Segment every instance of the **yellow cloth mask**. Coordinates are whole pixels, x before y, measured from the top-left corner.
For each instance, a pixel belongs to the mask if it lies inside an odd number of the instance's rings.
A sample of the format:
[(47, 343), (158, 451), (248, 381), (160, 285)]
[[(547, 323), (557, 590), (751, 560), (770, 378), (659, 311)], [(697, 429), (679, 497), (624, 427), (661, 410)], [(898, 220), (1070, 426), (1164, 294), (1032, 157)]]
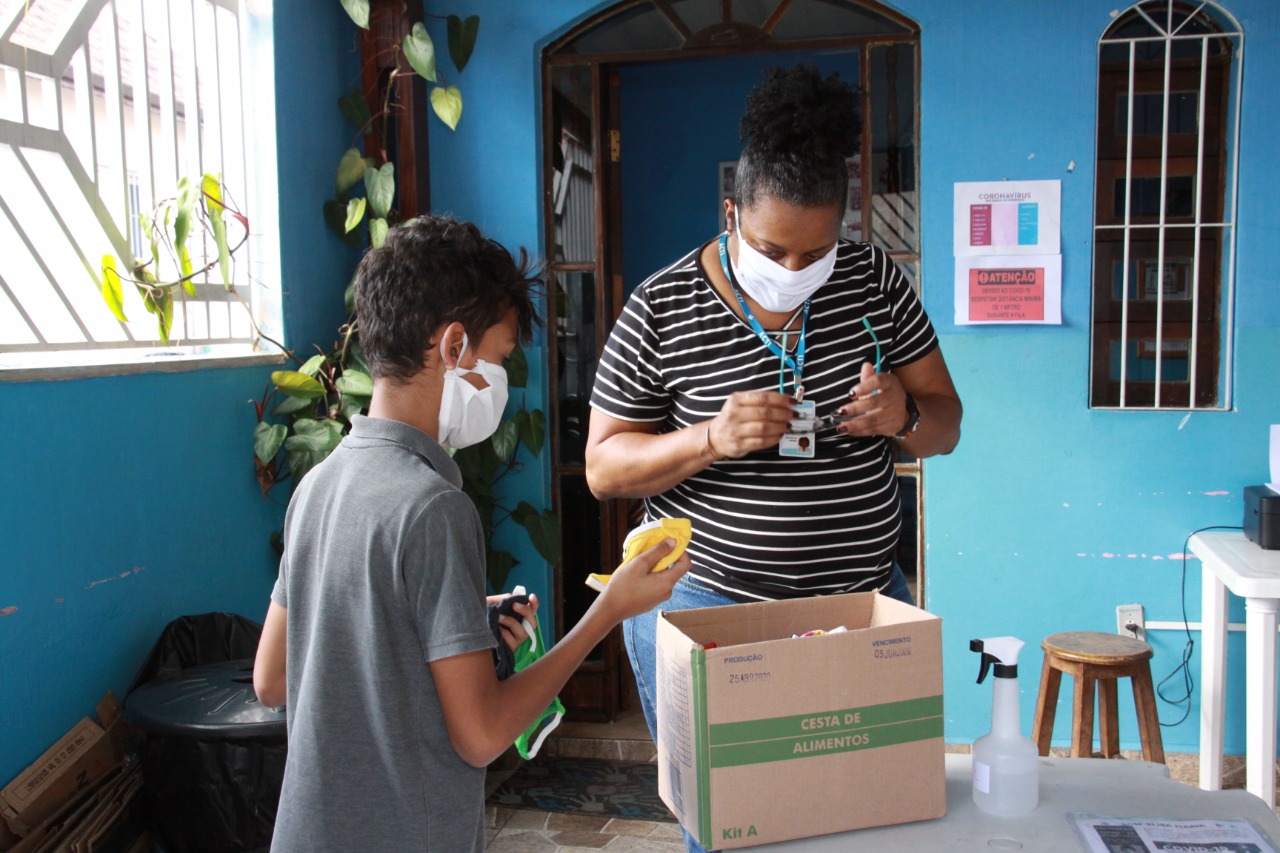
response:
[[(662, 571), (670, 567), (684, 552), (691, 539), (692, 533), (691, 521), (686, 518), (662, 518), (642, 525), (631, 531), (624, 542), (622, 562), (626, 562), (666, 539), (673, 539), (676, 544), (669, 554), (660, 559), (651, 571)], [(611, 578), (611, 574), (590, 574), (585, 584), (598, 591), (602, 591)]]

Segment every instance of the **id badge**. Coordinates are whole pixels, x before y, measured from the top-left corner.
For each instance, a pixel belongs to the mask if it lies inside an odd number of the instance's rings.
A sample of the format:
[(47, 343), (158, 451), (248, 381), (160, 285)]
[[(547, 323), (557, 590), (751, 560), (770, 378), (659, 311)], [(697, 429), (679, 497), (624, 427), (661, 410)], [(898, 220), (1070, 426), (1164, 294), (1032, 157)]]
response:
[(779, 455), (783, 457), (814, 458), (815, 450), (816, 411), (814, 401), (803, 401), (793, 405), (793, 416), (788, 429), (779, 442)]

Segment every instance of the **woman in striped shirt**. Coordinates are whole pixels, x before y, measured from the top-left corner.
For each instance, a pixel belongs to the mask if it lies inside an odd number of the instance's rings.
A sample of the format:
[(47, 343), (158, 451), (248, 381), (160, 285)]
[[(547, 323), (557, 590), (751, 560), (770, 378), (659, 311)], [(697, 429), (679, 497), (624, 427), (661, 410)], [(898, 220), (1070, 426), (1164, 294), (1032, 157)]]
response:
[[(910, 602), (904, 576), (892, 559), (900, 530), (900, 503), (891, 455), (895, 443), (917, 458), (950, 452), (958, 442), (962, 408), (931, 325), (905, 276), (880, 248), (838, 239), (848, 186), (845, 159), (856, 151), (859, 136), (857, 92), (851, 85), (802, 64), (791, 69), (772, 68), (750, 94), (740, 130), (745, 145), (736, 171), (736, 198), (724, 200), (728, 232), (653, 275), (633, 292), (608, 341), (595, 382), (586, 459), (588, 484), (597, 498), (643, 497), (647, 518), (686, 517), (693, 521), (692, 568), (665, 609), (879, 589)], [(652, 730), (655, 612), (626, 622), (624, 633)], [(824, 423), (811, 431), (794, 422), (807, 414), (798, 403)]]

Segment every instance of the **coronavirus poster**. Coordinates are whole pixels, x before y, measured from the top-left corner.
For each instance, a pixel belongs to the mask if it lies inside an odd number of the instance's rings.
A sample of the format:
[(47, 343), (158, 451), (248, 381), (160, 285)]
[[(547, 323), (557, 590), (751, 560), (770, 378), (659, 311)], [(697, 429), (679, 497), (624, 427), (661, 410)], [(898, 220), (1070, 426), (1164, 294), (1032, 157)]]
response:
[(1061, 324), (1061, 256), (1060, 252), (1061, 184), (1058, 180), (955, 183), (954, 203), (955, 317), (956, 324)]

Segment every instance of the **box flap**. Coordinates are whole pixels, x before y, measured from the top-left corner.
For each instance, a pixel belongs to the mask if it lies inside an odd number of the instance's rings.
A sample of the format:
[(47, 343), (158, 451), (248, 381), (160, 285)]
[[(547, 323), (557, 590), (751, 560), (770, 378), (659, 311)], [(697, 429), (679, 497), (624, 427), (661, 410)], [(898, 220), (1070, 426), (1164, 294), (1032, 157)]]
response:
[(732, 605), (681, 611), (663, 611), (661, 616), (695, 643), (705, 646), (714, 643), (718, 648), (784, 639), (815, 630), (829, 631), (841, 625), (850, 631), (909, 622), (940, 621), (938, 616), (875, 592), (868, 592)]

